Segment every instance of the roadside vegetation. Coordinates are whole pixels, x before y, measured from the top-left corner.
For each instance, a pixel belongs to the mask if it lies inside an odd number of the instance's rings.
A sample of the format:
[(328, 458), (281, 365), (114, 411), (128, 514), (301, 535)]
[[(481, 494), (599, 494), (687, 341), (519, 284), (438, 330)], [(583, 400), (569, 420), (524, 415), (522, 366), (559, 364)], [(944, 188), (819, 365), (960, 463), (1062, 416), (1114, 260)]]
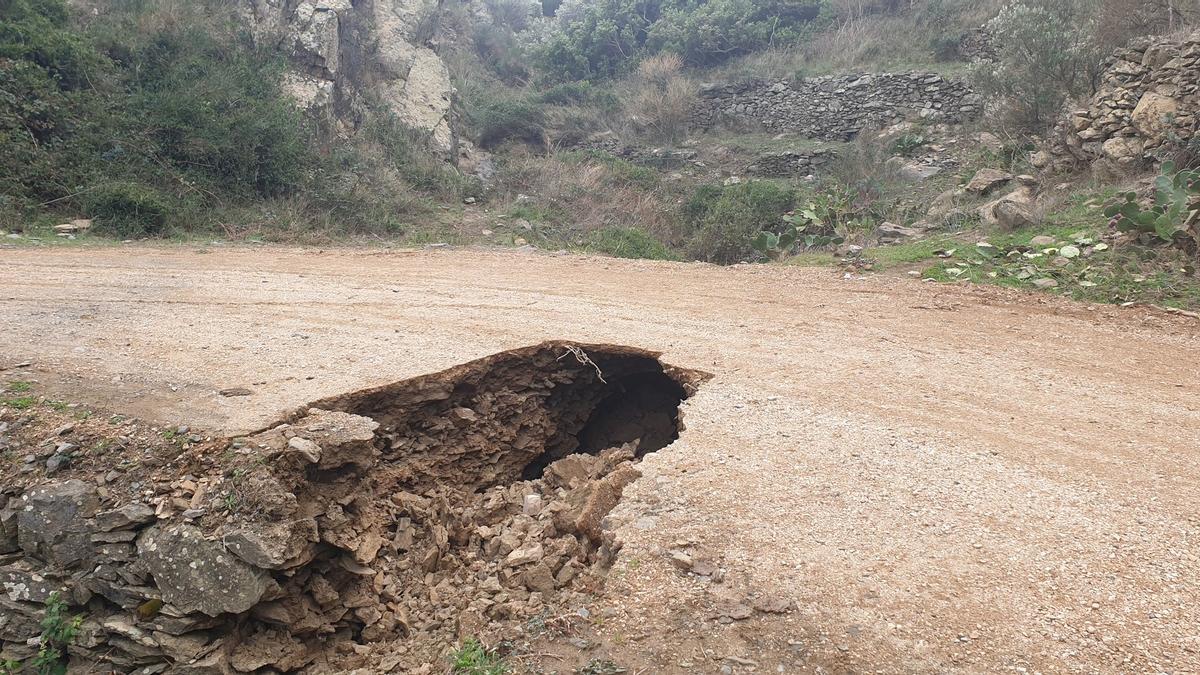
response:
[(255, 50), (239, 35), (227, 5), (215, 2), (189, 3), (167, 0), (126, 3), (96, 18), (72, 16), (63, 0), (15, 0), (0, 5), (0, 151), (7, 160), (0, 166), (0, 229), (19, 232), (62, 221), (61, 213), (94, 218), (93, 233), (120, 239), (205, 231), (231, 237), (302, 238), (308, 235), (367, 233), (405, 234), (417, 220), (430, 218), (437, 202), (474, 189), (452, 170), (423, 156), (406, 130), (380, 116), (351, 141), (331, 141), (279, 88), (283, 64), (277, 55)]
[[(1188, 248), (1162, 238), (1114, 237), (1120, 214), (1105, 214), (1141, 177), (1121, 181), (1063, 175), (1060, 202), (1040, 209), (1038, 232), (1013, 231), (985, 223), (977, 214), (982, 198), (945, 195), (960, 190), (980, 168), (1034, 175), (1029, 158), (1069, 103), (1094, 93), (1106, 55), (1139, 36), (1186, 30), (1200, 21), (1200, 0), (771, 0), (602, 0), (491, 0), (442, 6), (429, 30), (455, 81), (461, 133), (492, 156), (495, 171), (481, 179), (464, 175), (430, 154), (418, 135), (378, 110), (367, 110), (354, 134), (338, 134), (299, 111), (279, 85), (285, 62), (249, 44), (226, 3), (140, 0), (96, 17), (73, 15), (62, 0), (12, 0), (0, 9), (0, 151), (16, 160), (0, 165), (0, 229), (60, 242), (48, 226), (78, 217), (94, 219), (89, 237), (111, 240), (164, 237), (315, 243), (362, 237), (384, 242), (521, 245), (648, 259), (845, 265), (880, 270), (908, 264), (931, 279), (1041, 287), (1087, 299), (1143, 299), (1193, 306)], [(988, 103), (985, 119), (952, 133), (923, 119), (861, 132), (849, 143), (820, 141), (753, 128), (695, 129), (690, 114), (703, 83), (756, 78), (794, 82), (822, 75), (912, 69), (967, 79)], [(780, 150), (831, 152), (837, 158), (808, 175), (763, 178), (734, 172)], [(1024, 235), (1054, 237), (1060, 248), (1086, 238), (1110, 247), (1063, 266), (1060, 256), (1020, 250)], [(919, 241), (877, 246), (882, 228), (923, 226)], [(914, 179), (904, 165), (924, 162), (950, 167), (936, 176)], [(980, 241), (994, 244), (1003, 255), (961, 258)], [(926, 223), (931, 202), (949, 202), (948, 216)], [(1175, 171), (1193, 169), (1199, 153), (1191, 153)]]

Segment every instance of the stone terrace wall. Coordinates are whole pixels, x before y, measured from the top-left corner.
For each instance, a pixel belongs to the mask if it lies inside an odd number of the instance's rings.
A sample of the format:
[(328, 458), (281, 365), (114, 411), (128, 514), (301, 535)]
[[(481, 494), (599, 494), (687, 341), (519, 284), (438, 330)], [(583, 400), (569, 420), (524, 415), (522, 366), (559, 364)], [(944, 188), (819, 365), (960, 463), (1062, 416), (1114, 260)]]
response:
[(964, 84), (932, 73), (893, 73), (811, 78), (794, 82), (757, 80), (731, 84), (707, 85), (700, 91), (700, 100), (691, 113), (693, 127), (708, 129), (721, 124), (764, 128), (768, 130), (798, 132), (812, 138), (835, 141), (850, 140), (865, 128), (878, 128), (915, 118), (945, 123), (960, 123), (977, 117), (982, 112), (982, 98)]
[(1063, 170), (1084, 163), (1109, 173), (1136, 170), (1195, 139), (1198, 131), (1200, 100), (1200, 35), (1199, 31), (1184, 39), (1171, 38), (1145, 39), (1117, 52), (1110, 60), (1097, 93), (1084, 105), (1070, 112), (1058, 126), (1048, 151), (1035, 158), (1035, 163), (1044, 167), (1053, 163)]

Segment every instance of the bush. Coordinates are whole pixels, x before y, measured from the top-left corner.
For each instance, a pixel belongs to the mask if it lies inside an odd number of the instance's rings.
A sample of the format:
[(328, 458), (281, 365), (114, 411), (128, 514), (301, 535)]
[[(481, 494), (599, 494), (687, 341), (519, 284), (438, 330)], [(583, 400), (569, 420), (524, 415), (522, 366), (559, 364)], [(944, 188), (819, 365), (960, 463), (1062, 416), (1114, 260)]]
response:
[(661, 242), (637, 227), (612, 227), (594, 231), (588, 235), (584, 245), (586, 250), (604, 253), (615, 257), (637, 259), (672, 260), (676, 259), (675, 254)]
[(783, 225), (783, 216), (795, 207), (797, 196), (794, 190), (768, 181), (754, 181), (725, 187), (701, 186), (682, 207), (682, 218), (690, 233), (687, 252), (695, 258), (723, 264), (731, 264), (752, 258), (754, 254), (752, 243), (761, 231), (778, 232)]
[(124, 238), (138, 238), (162, 234), (170, 209), (165, 199), (152, 188), (130, 183), (114, 183), (95, 190), (88, 194), (85, 201), (85, 213), (94, 220), (93, 233)]
[(678, 53), (690, 66), (713, 65), (771, 44), (797, 40), (821, 14), (821, 1), (769, 0), (764, 1), (744, 0), (603, 0), (587, 3), (577, 0), (558, 8), (559, 24), (535, 52), (535, 59), (544, 75), (551, 80), (588, 80), (611, 77), (629, 72), (643, 58), (662, 52)]
[(1094, 89), (1106, 47), (1096, 44), (1092, 37), (1092, 16), (1088, 0), (1020, 0), (1005, 7), (987, 26), (997, 53), (995, 59), (980, 61), (973, 71), (973, 79), (979, 91), (994, 102), (994, 110), (1000, 120), (1021, 131), (1038, 132), (1052, 125), (1067, 98), (1091, 93)]
[(638, 124), (653, 140), (674, 143), (682, 139), (688, 131), (690, 111), (696, 99), (696, 84), (680, 74), (683, 64), (682, 59), (675, 54), (659, 54), (643, 61), (639, 66), (633, 93), (629, 96), (627, 110), (630, 119), (636, 119)]
[(545, 112), (529, 100), (517, 98), (501, 98), (485, 102), (474, 109), (471, 113), (473, 125), (477, 132), (480, 146), (486, 149), (493, 148), (506, 141), (517, 140), (536, 145), (543, 145), (545, 141)]

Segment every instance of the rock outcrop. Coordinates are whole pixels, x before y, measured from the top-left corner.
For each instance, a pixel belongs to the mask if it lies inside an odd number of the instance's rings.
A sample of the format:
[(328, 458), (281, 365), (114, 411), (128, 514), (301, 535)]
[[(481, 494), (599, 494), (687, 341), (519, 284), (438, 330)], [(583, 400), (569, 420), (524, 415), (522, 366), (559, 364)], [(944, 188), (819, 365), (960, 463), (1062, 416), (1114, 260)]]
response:
[(982, 112), (982, 99), (965, 84), (930, 73), (890, 73), (811, 78), (792, 82), (755, 80), (733, 84), (707, 85), (700, 91), (700, 100), (692, 110), (691, 121), (694, 128), (708, 129), (723, 124), (803, 133), (807, 137), (835, 141), (851, 140), (863, 129), (885, 127), (909, 119), (924, 119), (932, 122), (957, 123), (973, 119)]
[(1108, 64), (1098, 91), (1086, 104), (1070, 110), (1058, 126), (1048, 149), (1033, 156), (1036, 165), (1064, 170), (1087, 166), (1110, 175), (1138, 170), (1193, 141), (1197, 137), (1200, 105), (1200, 31), (1186, 38), (1144, 39), (1116, 52)]
[(285, 76), (285, 90), (321, 120), (332, 121), (337, 128), (354, 128), (363, 118), (368, 102), (386, 107), (404, 125), (428, 133), (432, 148), (450, 159), (459, 147), (452, 123), (454, 90), (446, 65), (429, 44), (439, 20), (440, 3), (435, 0), (300, 0), (241, 0), (239, 11), (257, 43), (277, 49), (288, 58), (292, 68)]

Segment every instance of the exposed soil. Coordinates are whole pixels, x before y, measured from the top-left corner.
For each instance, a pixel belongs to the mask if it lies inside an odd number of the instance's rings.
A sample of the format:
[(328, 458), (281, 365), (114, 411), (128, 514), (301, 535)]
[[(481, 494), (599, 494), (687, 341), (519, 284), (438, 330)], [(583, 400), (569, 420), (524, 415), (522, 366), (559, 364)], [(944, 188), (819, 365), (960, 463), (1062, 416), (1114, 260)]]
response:
[[(536, 630), (526, 621), (524, 669), (553, 671), (611, 662), (637, 672), (863, 671), (894, 672), (1186, 672), (1200, 670), (1200, 573), (1197, 456), (1200, 451), (1200, 372), (1190, 365), (1200, 343), (1196, 321), (1139, 310), (1093, 307), (997, 290), (832, 276), (825, 271), (667, 264), (498, 252), (389, 253), (350, 251), (128, 249), (80, 251), (5, 251), (0, 277), (6, 381), (29, 381), (42, 391), (153, 419), (191, 424), (205, 435), (251, 432), (316, 399), (384, 417), (397, 403), (335, 398), (344, 392), (396, 382), (551, 338), (663, 350), (663, 362), (713, 375), (683, 406), (687, 428), (671, 445), (644, 456), (605, 528), (621, 545), (603, 585), (578, 590)], [(618, 405), (603, 386), (588, 389), (576, 437), (595, 450), (629, 436), (613, 425), (586, 421)], [(469, 489), (484, 498), (502, 482), (537, 476), (538, 456), (486, 466), (492, 476)], [(665, 411), (677, 390), (635, 368), (621, 383)], [(625, 446), (626, 458), (670, 440), (672, 433), (645, 434), (639, 446)], [(381, 664), (366, 652), (362, 666)], [(241, 387), (248, 396), (219, 395)]]

